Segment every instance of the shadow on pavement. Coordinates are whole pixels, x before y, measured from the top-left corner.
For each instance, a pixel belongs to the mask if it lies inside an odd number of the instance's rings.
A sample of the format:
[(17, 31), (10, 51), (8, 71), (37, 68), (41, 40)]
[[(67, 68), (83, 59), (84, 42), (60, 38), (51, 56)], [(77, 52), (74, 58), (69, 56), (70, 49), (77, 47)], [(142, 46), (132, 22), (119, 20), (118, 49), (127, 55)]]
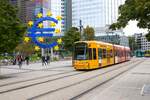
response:
[(15, 76), (10, 76), (4, 75), (0, 75), (0, 80), (6, 79), (14, 77)]

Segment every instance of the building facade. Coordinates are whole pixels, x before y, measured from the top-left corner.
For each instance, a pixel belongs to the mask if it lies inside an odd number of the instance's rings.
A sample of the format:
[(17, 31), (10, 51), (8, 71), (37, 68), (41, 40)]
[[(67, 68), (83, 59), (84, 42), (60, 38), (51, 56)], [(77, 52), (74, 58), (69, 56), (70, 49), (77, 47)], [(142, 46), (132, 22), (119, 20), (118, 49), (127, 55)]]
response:
[(62, 9), (63, 22), (62, 23), (64, 28), (64, 32), (68, 30), (70, 30), (68, 29), (72, 27), (72, 0), (61, 0), (62, 2), (62, 6), (61, 11)]
[(149, 50), (150, 50), (150, 42), (146, 39), (145, 35), (144, 35), (141, 33), (136, 33), (135, 35), (134, 33), (135, 40), (138, 46), (138, 50), (144, 51)]
[(71, 22), (72, 24), (72, 15), (71, 2), (72, 4), (71, 0), (49, 0), (45, 1), (43, 0), (43, 8), (42, 6), (43, 10), (44, 15), (45, 15), (47, 11), (51, 11), (53, 13), (53, 17), (57, 18), (55, 17), (59, 15), (63, 16), (62, 17), (62, 20), (57, 27), (57, 28), (61, 28), (61, 30), (62, 34), (68, 30), (72, 25)]
[(129, 47), (129, 41), (128, 37), (124, 36), (125, 35), (113, 34), (106, 34), (108, 35), (98, 36), (94, 38), (98, 41), (101, 41), (114, 44), (120, 45), (124, 46)]
[(45, 14), (49, 11), (51, 11), (53, 13), (53, 17), (55, 17), (59, 15), (63, 16), (62, 17), (62, 20), (58, 27), (61, 27), (62, 34), (63, 33), (67, 30), (72, 26), (72, 1), (70, 0), (10, 0), (11, 4), (12, 4), (17, 7), (18, 7), (19, 11), (18, 10), (18, 15), (23, 22), (26, 23), (30, 20), (36, 20), (36, 15), (40, 12), (42, 12), (45, 17), (47, 15)]
[(34, 18), (34, 14), (35, 4), (33, 1), (29, 0), (10, 0), (10, 3), (18, 8), (18, 15), (22, 22), (27, 23), (28, 21), (33, 19)]
[(99, 35), (101, 32), (101, 30), (104, 30), (105, 26), (108, 25), (112, 24), (112, 23), (116, 22), (116, 21), (118, 17), (118, 7), (122, 4), (123, 4), (125, 0), (72, 0), (72, 25), (76, 27), (80, 26), (79, 25), (79, 20), (82, 20), (83, 26), (84, 27), (86, 27), (88, 25), (94, 28), (95, 30), (96, 35)]

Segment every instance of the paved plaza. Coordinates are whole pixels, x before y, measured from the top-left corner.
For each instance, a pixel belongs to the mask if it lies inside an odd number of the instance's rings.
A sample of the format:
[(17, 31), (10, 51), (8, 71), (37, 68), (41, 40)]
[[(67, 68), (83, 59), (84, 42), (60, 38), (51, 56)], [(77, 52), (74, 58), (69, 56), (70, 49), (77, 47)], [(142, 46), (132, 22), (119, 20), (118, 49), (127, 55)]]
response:
[(72, 62), (71, 60), (68, 60), (64, 61), (59, 61), (51, 62), (47, 65), (42, 66), (42, 63), (41, 62), (35, 63), (34, 63), (27, 65), (24, 63), (23, 64), (20, 70), (18, 65), (1, 66), (1, 73), (0, 73), (2, 76), (7, 75), (15, 74), (19, 73), (17, 74), (29, 71), (39, 71), (37, 70), (41, 71), (39, 70), (45, 70), (50, 68), (51, 69), (61, 67), (67, 66), (65, 67), (70, 66), (71, 66)]
[[(1, 66), (0, 92), (0, 100), (149, 100), (150, 96), (150, 58), (133, 58), (131, 61), (111, 66), (107, 68), (98, 69), (93, 71), (76, 71), (72, 66), (72, 62), (71, 60), (65, 61), (60, 61), (52, 62), (48, 65), (43, 67), (41, 63), (37, 63), (28, 65), (28, 67), (25, 63), (20, 70), (17, 65), (5, 66)], [(132, 68), (129, 70), (127, 70), (128, 68), (126, 67)], [(114, 76), (118, 76), (114, 78), (110, 78)], [(123, 74), (116, 74), (118, 73), (122, 72), (121, 73)], [(93, 87), (97, 87), (95, 88), (93, 90)], [(85, 94), (81, 96), (80, 97), (81, 94)], [(79, 96), (79, 98), (75, 98)], [(116, 69), (113, 71), (111, 70)], [(123, 70), (125, 69), (128, 71)], [(123, 69), (120, 68), (122, 67)], [(101, 84), (104, 83), (106, 84)]]
[[(138, 65), (138, 66), (131, 70), (129, 72), (112, 84), (110, 86), (100, 93), (96, 93), (98, 94), (90, 100), (150, 100), (150, 58), (147, 59), (144, 59), (146, 60), (142, 63)], [(100, 99), (101, 98), (103, 99)]]

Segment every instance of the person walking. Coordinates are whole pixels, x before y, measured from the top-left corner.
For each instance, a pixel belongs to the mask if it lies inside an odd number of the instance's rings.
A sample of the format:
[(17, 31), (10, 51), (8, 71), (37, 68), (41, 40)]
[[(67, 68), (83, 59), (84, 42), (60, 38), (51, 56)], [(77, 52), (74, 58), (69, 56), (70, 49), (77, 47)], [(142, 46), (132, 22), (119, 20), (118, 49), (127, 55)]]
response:
[(23, 59), (21, 55), (18, 55), (17, 58), (19, 68), (21, 69), (22, 65), (22, 63)]
[(50, 62), (50, 56), (47, 55), (46, 58), (46, 63), (49, 64)]
[(47, 65), (46, 59), (46, 56), (42, 56), (42, 66), (46, 65), (45, 66)]
[(26, 63), (28, 66), (29, 64), (29, 56), (27, 56), (25, 57)]

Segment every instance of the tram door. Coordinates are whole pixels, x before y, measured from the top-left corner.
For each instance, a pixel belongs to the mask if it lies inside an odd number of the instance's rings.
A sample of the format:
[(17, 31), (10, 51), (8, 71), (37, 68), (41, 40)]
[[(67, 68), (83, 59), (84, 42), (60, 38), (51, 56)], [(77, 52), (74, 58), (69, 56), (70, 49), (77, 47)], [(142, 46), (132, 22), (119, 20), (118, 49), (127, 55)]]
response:
[(107, 65), (110, 65), (110, 50), (107, 50)]
[(99, 67), (103, 66), (102, 65), (102, 49), (100, 48), (98, 48), (98, 59)]
[(107, 66), (107, 53), (105, 48), (103, 48), (102, 51), (102, 67)]
[(90, 53), (92, 49), (92, 57), (90, 59), (90, 67), (93, 68), (97, 68), (98, 66), (98, 61), (96, 48), (91, 48), (89, 49), (89, 53)]

